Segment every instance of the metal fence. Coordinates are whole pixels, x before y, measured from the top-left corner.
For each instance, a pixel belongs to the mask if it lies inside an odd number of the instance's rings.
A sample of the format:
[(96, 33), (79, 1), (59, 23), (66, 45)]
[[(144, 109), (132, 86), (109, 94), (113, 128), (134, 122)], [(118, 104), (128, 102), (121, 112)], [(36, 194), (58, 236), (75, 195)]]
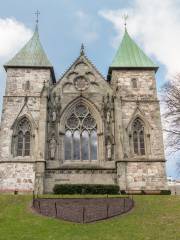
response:
[(115, 216), (120, 215), (129, 211), (134, 207), (134, 202), (132, 198), (128, 197), (111, 197), (109, 198), (33, 198), (33, 206), (36, 211), (40, 214), (47, 216), (53, 217), (69, 221), (81, 223), (88, 223), (96, 221), (110, 218)]

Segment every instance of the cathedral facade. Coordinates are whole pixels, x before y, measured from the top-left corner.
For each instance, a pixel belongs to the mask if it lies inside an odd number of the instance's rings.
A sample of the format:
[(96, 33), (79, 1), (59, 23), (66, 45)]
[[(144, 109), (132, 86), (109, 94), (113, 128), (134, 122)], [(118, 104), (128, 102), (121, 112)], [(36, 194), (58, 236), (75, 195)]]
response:
[(155, 74), (158, 68), (145, 54), (130, 37), (126, 29), (121, 44), (109, 69), (107, 79), (105, 79), (91, 62), (85, 54), (83, 46), (78, 57), (60, 79), (56, 80), (53, 68), (46, 55), (41, 45), (37, 27), (34, 34), (27, 44), (4, 66), (7, 73), (6, 88), (3, 103), (0, 137), (0, 191), (7, 192), (11, 191), (48, 193), (52, 191), (55, 184), (74, 184), (78, 183), (95, 184), (118, 184), (121, 190), (130, 191), (154, 191), (166, 189), (165, 161), (159, 103), (157, 96)]

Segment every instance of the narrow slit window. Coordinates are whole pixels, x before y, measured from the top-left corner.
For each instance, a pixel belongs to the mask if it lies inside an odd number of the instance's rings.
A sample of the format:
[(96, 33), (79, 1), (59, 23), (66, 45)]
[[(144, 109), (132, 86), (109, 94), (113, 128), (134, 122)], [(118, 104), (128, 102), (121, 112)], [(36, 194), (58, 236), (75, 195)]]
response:
[(137, 80), (138, 79), (135, 78), (131, 79), (132, 87), (132, 88), (137, 89), (138, 85), (137, 87)]

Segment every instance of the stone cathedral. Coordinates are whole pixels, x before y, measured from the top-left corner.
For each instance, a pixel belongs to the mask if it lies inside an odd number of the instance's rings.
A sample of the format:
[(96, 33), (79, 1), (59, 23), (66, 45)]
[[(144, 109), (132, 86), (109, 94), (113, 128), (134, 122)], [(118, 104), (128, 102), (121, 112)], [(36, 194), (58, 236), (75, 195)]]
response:
[(3, 105), (0, 135), (0, 192), (26, 192), (51, 193), (55, 184), (74, 184), (78, 183), (95, 184), (118, 184), (121, 190), (130, 191), (154, 191), (166, 189), (165, 161), (159, 103), (157, 96), (155, 74), (158, 68), (133, 40), (126, 29), (120, 46), (108, 70), (107, 79), (105, 79), (85, 54), (83, 45), (78, 57), (60, 79), (55, 78), (54, 70), (44, 51), (39, 38), (38, 27), (27, 44), (8, 62), (4, 65), (7, 75), (5, 94), (3, 98)]

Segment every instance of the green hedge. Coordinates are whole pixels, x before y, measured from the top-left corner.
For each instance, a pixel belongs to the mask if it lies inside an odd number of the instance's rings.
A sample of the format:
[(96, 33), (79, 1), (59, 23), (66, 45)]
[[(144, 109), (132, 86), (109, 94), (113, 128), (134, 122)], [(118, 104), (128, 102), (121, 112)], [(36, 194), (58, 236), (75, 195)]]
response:
[(117, 185), (111, 185), (93, 184), (56, 184), (53, 189), (54, 194), (119, 194), (119, 186)]
[(161, 190), (160, 194), (163, 195), (171, 195), (171, 190)]

